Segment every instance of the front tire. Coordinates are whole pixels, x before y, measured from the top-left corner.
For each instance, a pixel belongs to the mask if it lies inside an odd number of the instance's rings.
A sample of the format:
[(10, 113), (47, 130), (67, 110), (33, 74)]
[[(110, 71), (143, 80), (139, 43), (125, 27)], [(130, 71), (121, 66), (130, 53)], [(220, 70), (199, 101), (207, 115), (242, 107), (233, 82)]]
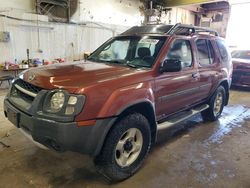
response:
[(95, 163), (100, 173), (104, 176), (111, 181), (120, 181), (125, 179), (133, 175), (141, 166), (144, 160), (150, 149), (151, 143), (151, 139), (150, 126), (148, 120), (141, 114), (137, 113), (133, 113), (126, 116), (116, 123), (107, 136), (105, 143), (99, 156), (96, 156)]
[(218, 119), (222, 112), (225, 105), (226, 94), (225, 89), (223, 86), (219, 86), (213, 95), (210, 99), (208, 105), (209, 103), (209, 108), (202, 112), (201, 113), (203, 120), (208, 121), (214, 121), (218, 120)]

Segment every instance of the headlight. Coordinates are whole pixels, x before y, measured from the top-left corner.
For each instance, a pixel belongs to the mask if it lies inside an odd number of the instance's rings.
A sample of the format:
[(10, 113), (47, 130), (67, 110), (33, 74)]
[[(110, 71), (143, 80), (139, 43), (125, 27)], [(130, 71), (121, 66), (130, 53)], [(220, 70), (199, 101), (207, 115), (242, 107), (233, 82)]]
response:
[(63, 116), (72, 116), (76, 115), (80, 113), (84, 105), (85, 101), (85, 95), (71, 94), (69, 93), (65, 90), (57, 89), (59, 90), (53, 90), (48, 92), (44, 100), (43, 108), (43, 112), (48, 113), (52, 113), (56, 115)]
[(57, 112), (61, 110), (64, 104), (65, 98), (65, 96), (63, 92), (59, 91), (59, 92), (54, 93), (51, 98), (50, 103), (50, 107), (52, 112)]
[(77, 102), (77, 97), (73, 96), (70, 96), (68, 102), (69, 105), (75, 105)]

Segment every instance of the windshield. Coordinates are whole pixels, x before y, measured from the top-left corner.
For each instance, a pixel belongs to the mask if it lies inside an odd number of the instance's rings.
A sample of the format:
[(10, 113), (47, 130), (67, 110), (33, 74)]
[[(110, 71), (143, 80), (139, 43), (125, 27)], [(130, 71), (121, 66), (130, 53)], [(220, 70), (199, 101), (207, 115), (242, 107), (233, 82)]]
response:
[(88, 60), (92, 61), (109, 63), (113, 63), (132, 67), (137, 68), (145, 67), (150, 68), (152, 67), (158, 54), (164, 43), (167, 37), (158, 37), (146, 36), (142, 37), (134, 36), (120, 36), (122, 37), (117, 37), (105, 43), (99, 48), (91, 54)]
[(250, 51), (245, 50), (243, 51), (236, 51), (232, 52), (232, 57), (235, 58), (245, 59), (250, 60)]

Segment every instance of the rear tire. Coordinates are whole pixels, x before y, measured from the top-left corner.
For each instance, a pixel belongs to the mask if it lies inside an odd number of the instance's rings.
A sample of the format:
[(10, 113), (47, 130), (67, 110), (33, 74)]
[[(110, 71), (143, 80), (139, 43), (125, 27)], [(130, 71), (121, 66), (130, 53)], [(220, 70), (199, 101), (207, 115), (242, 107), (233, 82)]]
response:
[(120, 181), (125, 179), (133, 175), (141, 166), (150, 149), (151, 143), (151, 138), (150, 125), (147, 119), (141, 114), (137, 113), (133, 113), (126, 116), (116, 123), (107, 136), (104, 145), (100, 154), (95, 159), (95, 163), (99, 172), (106, 177), (109, 181)]
[(226, 92), (224, 87), (223, 86), (219, 86), (213, 95), (210, 99), (208, 105), (209, 103), (209, 108), (202, 112), (201, 113), (203, 120), (208, 121), (214, 121), (218, 120), (218, 119), (222, 112), (225, 105), (226, 97)]

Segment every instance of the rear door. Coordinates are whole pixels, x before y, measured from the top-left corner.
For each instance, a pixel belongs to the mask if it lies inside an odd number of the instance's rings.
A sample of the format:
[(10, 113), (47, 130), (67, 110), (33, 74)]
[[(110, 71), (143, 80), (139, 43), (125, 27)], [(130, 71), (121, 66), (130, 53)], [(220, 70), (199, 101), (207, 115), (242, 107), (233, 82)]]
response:
[(219, 71), (218, 73), (219, 60), (215, 53), (213, 41), (210, 40), (205, 38), (197, 38), (195, 42), (197, 50), (197, 60), (199, 65), (200, 83), (199, 81), (200, 87), (200, 93), (199, 97), (201, 100), (206, 98), (210, 95), (214, 85), (217, 85), (214, 83), (217, 79), (218, 81)]
[(156, 114), (158, 120), (164, 118), (165, 116), (178, 111), (185, 108), (191, 104), (197, 102), (197, 97), (199, 94), (199, 80), (200, 78), (198, 70), (196, 66), (194, 66), (194, 61), (193, 46), (189, 39), (179, 38), (172, 40), (170, 48), (166, 53), (165, 57), (163, 61), (167, 59), (179, 59), (182, 63), (182, 70), (178, 72), (168, 72), (162, 73), (157, 76), (155, 80)]

